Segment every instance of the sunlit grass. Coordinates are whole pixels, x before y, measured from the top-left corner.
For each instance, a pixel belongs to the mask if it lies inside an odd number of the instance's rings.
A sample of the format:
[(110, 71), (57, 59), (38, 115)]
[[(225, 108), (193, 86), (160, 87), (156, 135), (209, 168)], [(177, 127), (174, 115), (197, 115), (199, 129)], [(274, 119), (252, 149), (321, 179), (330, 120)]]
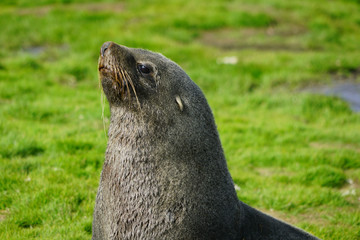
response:
[[(0, 6), (0, 145), (0, 239), (90, 239), (92, 213), (106, 146), (106, 139), (103, 128), (101, 100), (97, 71), (97, 61), (100, 45), (109, 40), (132, 47), (140, 47), (160, 52), (180, 64), (190, 76), (203, 90), (213, 110), (234, 183), (239, 187), (238, 196), (244, 202), (300, 227), (324, 239), (356, 239), (360, 237), (360, 129), (360, 115), (351, 111), (347, 103), (335, 97), (320, 96), (301, 91), (312, 84), (327, 84), (334, 80), (359, 81), (360, 51), (360, 5), (358, 0), (328, 1), (287, 1), (283, 0), (235, 1), (141, 1), (133, 2), (69, 0), (14, 1), (2, 0)], [(223, 64), (223, 57), (237, 59), (233, 64)], [(104, 124), (108, 124), (109, 111), (106, 105)]]

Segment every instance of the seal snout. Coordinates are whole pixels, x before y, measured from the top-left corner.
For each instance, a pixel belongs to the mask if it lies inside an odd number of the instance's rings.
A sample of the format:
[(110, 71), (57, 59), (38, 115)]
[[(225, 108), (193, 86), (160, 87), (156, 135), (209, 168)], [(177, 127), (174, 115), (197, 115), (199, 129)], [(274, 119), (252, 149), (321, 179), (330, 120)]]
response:
[(111, 51), (110, 50), (110, 49), (114, 43), (110, 41), (106, 41), (101, 47), (100, 52), (100, 56), (98, 66), (98, 70), (100, 71), (104, 71), (109, 70), (109, 67), (107, 63), (108, 61), (106, 59), (109, 55)]
[(102, 45), (100, 52), (101, 56), (103, 57), (105, 56), (105, 52), (110, 48), (110, 46), (114, 43), (110, 41), (106, 42)]

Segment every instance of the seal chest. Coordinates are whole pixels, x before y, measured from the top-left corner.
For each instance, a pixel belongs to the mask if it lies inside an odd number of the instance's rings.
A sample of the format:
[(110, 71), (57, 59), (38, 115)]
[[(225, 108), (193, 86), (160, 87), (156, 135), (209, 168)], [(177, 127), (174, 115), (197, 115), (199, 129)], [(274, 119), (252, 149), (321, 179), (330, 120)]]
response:
[[(203, 94), (199, 88), (178, 65), (160, 54), (145, 50), (129, 48), (107, 41), (101, 48), (98, 68), (101, 84), (110, 106), (111, 118), (109, 129), (109, 138), (94, 211), (93, 230), (93, 239), (261, 239), (315, 239), (307, 233), (281, 222), (251, 208), (238, 200), (226, 163), (217, 130), (211, 110)], [(291, 238), (282, 238), (285, 236), (295, 236)]]

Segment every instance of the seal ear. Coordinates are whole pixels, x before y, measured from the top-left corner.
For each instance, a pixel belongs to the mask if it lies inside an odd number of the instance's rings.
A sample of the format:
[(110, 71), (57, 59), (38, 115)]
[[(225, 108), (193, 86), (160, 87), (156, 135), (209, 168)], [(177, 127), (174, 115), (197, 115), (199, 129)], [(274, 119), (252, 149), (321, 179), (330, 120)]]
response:
[(181, 99), (180, 96), (177, 95), (175, 98), (176, 101), (180, 109), (180, 111), (184, 111), (183, 110), (184, 107)]

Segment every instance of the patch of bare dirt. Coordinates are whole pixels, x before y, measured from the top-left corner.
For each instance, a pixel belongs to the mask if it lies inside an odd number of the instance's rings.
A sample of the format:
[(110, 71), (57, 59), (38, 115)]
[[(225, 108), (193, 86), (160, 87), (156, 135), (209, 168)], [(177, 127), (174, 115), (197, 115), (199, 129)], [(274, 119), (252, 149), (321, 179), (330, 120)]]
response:
[(51, 11), (56, 9), (59, 10), (69, 10), (69, 9), (73, 10), (77, 10), (96, 13), (97, 12), (111, 12), (116, 13), (123, 12), (125, 8), (125, 4), (123, 3), (77, 3), (75, 4), (56, 5), (56, 4), (51, 5), (35, 7), (24, 8), (20, 8), (16, 10), (19, 15), (30, 15), (43, 16), (47, 14)]
[(256, 168), (256, 171), (260, 174), (258, 175), (265, 176), (270, 176), (274, 175), (274, 171), (272, 169), (268, 168)]
[(23, 8), (19, 8), (17, 11), (18, 14), (21, 15), (30, 15), (43, 16), (49, 13), (53, 8), (53, 6), (42, 6), (40, 7)]
[[(329, 72), (332, 76), (335, 81), (346, 81), (350, 79), (357, 79), (360, 75), (360, 67), (349, 67), (342, 69), (341, 66), (341, 62), (339, 59), (336, 63), (336, 67), (334, 69), (330, 69)], [(348, 72), (348, 74), (341, 73), (341, 70), (344, 70)]]
[(294, 175), (294, 173), (287, 171), (284, 170), (286, 169), (272, 168), (256, 168), (256, 173), (257, 171), (260, 176), (264, 176), (266, 177), (275, 175), (280, 176), (290, 176)]
[(0, 222), (4, 221), (10, 213), (8, 209), (4, 209), (6, 210), (0, 210)]
[(322, 214), (318, 212), (313, 212), (309, 211), (305, 213), (299, 214), (296, 216), (273, 210), (273, 209), (267, 210), (269, 209), (262, 209), (259, 211), (261, 211), (273, 217), (288, 223), (294, 225), (301, 222), (308, 222), (315, 225), (328, 225), (329, 223), (325, 219), (321, 217)]
[(260, 211), (275, 218), (283, 221), (294, 225), (295, 224), (299, 222), (299, 221), (296, 217), (286, 214), (282, 212), (276, 211), (272, 209), (268, 210), (269, 209), (260, 209)]
[(336, 143), (329, 143), (315, 142), (311, 142), (310, 145), (310, 147), (318, 149), (346, 149), (354, 151), (360, 153), (360, 147), (355, 145), (350, 144)]
[[(307, 51), (306, 47), (296, 43), (291, 39), (299, 35), (306, 33), (306, 29), (300, 26), (285, 27), (287, 28), (281, 27), (255, 28), (244, 28), (232, 29), (228, 28), (209, 31), (204, 32), (198, 40), (203, 44), (225, 50), (234, 50), (253, 49), (263, 51), (291, 51), (295, 52), (300, 51)], [(277, 40), (280, 36), (283, 40), (281, 41)]]
[(90, 12), (115, 12), (113, 13), (123, 12), (125, 8), (124, 3), (84, 3), (82, 4), (75, 4), (69, 5), (70, 7), (71, 8), (79, 10), (82, 10)]

